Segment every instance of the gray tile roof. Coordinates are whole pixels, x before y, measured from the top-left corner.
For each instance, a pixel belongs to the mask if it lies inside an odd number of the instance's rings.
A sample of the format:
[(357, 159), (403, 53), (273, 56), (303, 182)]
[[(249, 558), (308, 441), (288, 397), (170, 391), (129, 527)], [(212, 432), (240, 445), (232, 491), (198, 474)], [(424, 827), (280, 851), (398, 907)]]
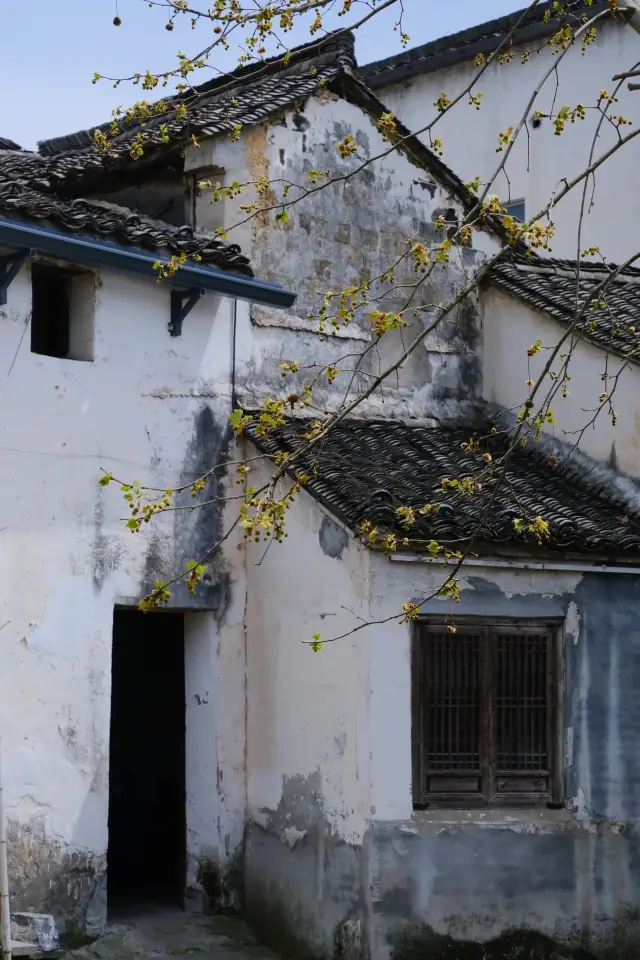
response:
[[(93, 201), (69, 200), (67, 195), (94, 188), (111, 172), (142, 162), (131, 158), (132, 141), (141, 134), (144, 140), (145, 160), (156, 155), (177, 155), (192, 136), (213, 136), (230, 131), (236, 124), (254, 124), (315, 94), (326, 85), (359, 106), (375, 120), (387, 109), (355, 74), (354, 39), (350, 33), (338, 33), (319, 49), (316, 41), (293, 50), (288, 63), (283, 66), (281, 55), (261, 64), (252, 65), (196, 88), (197, 97), (190, 105), (185, 119), (177, 118), (174, 107), (183, 100), (170, 101), (170, 109), (144, 124), (125, 127), (113, 141), (108, 155), (95, 150), (92, 129), (41, 142), (38, 153), (0, 147), (0, 214), (50, 220), (66, 229), (87, 231), (122, 242), (173, 252), (188, 252), (199, 249), (204, 241), (193, 238), (187, 227), (179, 230), (137, 214)], [(463, 182), (432, 152), (401, 125), (398, 131), (406, 138), (401, 149), (417, 164), (430, 172), (466, 206), (474, 202)], [(233, 245), (228, 247), (216, 240), (208, 240), (203, 251), (203, 261), (250, 273), (248, 262)], [(159, 124), (167, 124), (167, 129), (161, 132)]]
[(0, 175), (3, 180), (13, 180), (45, 192), (55, 192), (56, 186), (55, 178), (51, 176), (46, 160), (37, 153), (16, 148), (0, 146)]
[[(208, 137), (229, 132), (236, 124), (247, 125), (254, 124), (317, 93), (326, 86), (358, 106), (377, 121), (388, 109), (357, 76), (353, 35), (347, 32), (334, 35), (318, 52), (317, 41), (294, 49), (286, 66), (282, 64), (282, 56), (237, 70), (232, 74), (194, 88), (186, 118), (177, 119), (174, 108), (182, 99), (169, 100), (170, 109), (142, 125), (126, 126), (112, 142), (112, 148), (107, 155), (95, 150), (92, 129), (40, 142), (39, 153), (7, 152), (0, 163), (8, 178), (20, 180), (45, 192), (77, 191), (78, 187), (94, 185), (110, 171), (141, 163), (130, 156), (133, 141), (140, 133), (144, 139), (145, 159), (179, 152), (193, 135)], [(417, 165), (430, 172), (447, 189), (465, 205), (473, 204), (474, 199), (456, 174), (404, 126), (398, 124), (399, 134), (405, 138), (401, 148)], [(97, 128), (106, 133), (110, 124)], [(166, 131), (160, 132), (160, 124), (167, 124)], [(499, 224), (492, 224), (490, 228), (499, 230)]]
[(580, 335), (601, 347), (640, 363), (640, 269), (628, 268), (618, 274), (601, 295), (594, 295), (595, 289), (617, 268), (587, 261), (581, 261), (579, 285), (576, 261), (534, 257), (529, 259), (514, 256), (495, 265), (489, 276), (489, 283), (535, 307), (544, 311), (567, 326), (574, 322), (577, 286), (579, 308), (593, 297), (576, 329)]
[[(62, 230), (86, 234), (120, 244), (149, 250), (169, 256), (199, 252), (203, 264), (218, 267), (251, 276), (252, 272), (247, 258), (242, 255), (237, 245), (229, 245), (216, 238), (196, 233), (189, 227), (175, 227), (147, 216), (108, 203), (78, 199), (64, 199), (37, 189), (42, 162), (36, 155), (17, 151), (0, 150), (0, 216), (31, 222), (44, 222)], [(39, 171), (34, 177), (33, 170)]]
[[(506, 479), (491, 502), (501, 458), (509, 445), (501, 435), (490, 435), (488, 427), (480, 433), (463, 427), (433, 428), (392, 421), (342, 420), (295, 467), (309, 472), (306, 490), (357, 535), (365, 519), (384, 531), (421, 539), (444, 540), (458, 547), (475, 534), (474, 544), (504, 545), (509, 551), (535, 549), (539, 555), (564, 551), (625, 559), (640, 557), (640, 511), (600, 479), (591, 476), (572, 459), (560, 460), (555, 468), (549, 465), (548, 455), (534, 441), (513, 453), (506, 469)], [(251, 426), (246, 431), (252, 442), (269, 455), (294, 451), (306, 442), (300, 436), (308, 429), (309, 421), (291, 420), (266, 438), (260, 438)], [(512, 521), (524, 513), (530, 517), (540, 515), (549, 522), (551, 538), (541, 549), (530, 535), (517, 534)], [(408, 535), (395, 516), (396, 507), (410, 505), (416, 510), (426, 504), (440, 504), (439, 512), (422, 518)], [(481, 490), (472, 496), (461, 496), (452, 490), (442, 491), (441, 479), (476, 475), (483, 471)], [(481, 440), (479, 452), (467, 454), (461, 446), (473, 435)], [(490, 452), (494, 461), (487, 467), (481, 453)]]
[[(353, 36), (347, 33), (339, 35), (318, 53), (316, 41), (293, 50), (288, 64), (282, 65), (282, 54), (260, 64), (253, 64), (195, 88), (191, 94), (167, 99), (168, 110), (154, 116), (144, 124), (122, 124), (121, 131), (111, 142), (108, 156), (95, 150), (93, 143), (94, 128), (40, 142), (38, 151), (46, 162), (47, 175), (58, 184), (130, 162), (131, 145), (137, 136), (142, 134), (145, 153), (166, 150), (166, 144), (186, 143), (193, 136), (212, 136), (229, 132), (238, 124), (246, 125), (255, 123), (313, 94), (345, 70), (351, 71), (356, 69)], [(187, 104), (187, 115), (181, 119), (176, 113), (176, 106)], [(97, 128), (106, 134), (109, 130), (110, 124), (104, 124)], [(159, 129), (164, 123), (167, 128), (164, 134)]]
[[(520, 20), (525, 9), (513, 13), (438, 39), (382, 60), (363, 65), (359, 72), (368, 86), (374, 89), (408, 79), (414, 76), (439, 70), (474, 58), (480, 53), (487, 54), (495, 50)], [(551, 4), (540, 4), (525, 16), (512, 39), (513, 46), (539, 41), (549, 36), (559, 28), (559, 20), (552, 16), (546, 24), (542, 22), (544, 12)], [(602, 0), (594, 0), (590, 6), (586, 0), (568, 0), (563, 6), (570, 21), (565, 17), (562, 22), (576, 23), (580, 17), (586, 13), (590, 16), (608, 8), (608, 4)]]
[[(337, 33), (318, 53), (316, 41), (294, 49), (286, 66), (282, 64), (282, 56), (272, 58), (263, 64), (244, 67), (229, 75), (194, 88), (186, 119), (178, 120), (172, 108), (183, 101), (180, 97), (170, 102), (170, 109), (142, 126), (125, 127), (113, 141), (110, 155), (100, 154), (93, 145), (93, 130), (86, 130), (39, 143), (39, 153), (12, 159), (17, 172), (37, 182), (39, 189), (62, 189), (65, 185), (97, 179), (108, 171), (132, 164), (130, 149), (135, 137), (142, 133), (146, 156), (184, 146), (192, 136), (209, 137), (229, 132), (237, 124), (250, 125), (303, 101), (326, 86), (357, 105), (376, 120), (388, 110), (356, 74), (353, 34)], [(402, 148), (413, 161), (430, 172), (464, 204), (472, 203), (473, 199), (461, 180), (430, 150), (399, 123), (399, 133), (406, 138)], [(160, 132), (160, 123), (168, 125), (165, 133)], [(106, 124), (99, 128), (106, 133), (110, 126)]]

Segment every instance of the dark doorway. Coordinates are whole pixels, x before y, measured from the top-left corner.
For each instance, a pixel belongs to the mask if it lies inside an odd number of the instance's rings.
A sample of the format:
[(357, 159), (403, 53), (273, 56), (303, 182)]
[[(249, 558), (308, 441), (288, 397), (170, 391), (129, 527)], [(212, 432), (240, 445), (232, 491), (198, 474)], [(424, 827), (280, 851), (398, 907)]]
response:
[(184, 631), (183, 615), (168, 612), (143, 614), (134, 610), (116, 609), (114, 613), (110, 741), (109, 828), (107, 873), (109, 912), (118, 911), (135, 903), (182, 906), (185, 886), (186, 836)]

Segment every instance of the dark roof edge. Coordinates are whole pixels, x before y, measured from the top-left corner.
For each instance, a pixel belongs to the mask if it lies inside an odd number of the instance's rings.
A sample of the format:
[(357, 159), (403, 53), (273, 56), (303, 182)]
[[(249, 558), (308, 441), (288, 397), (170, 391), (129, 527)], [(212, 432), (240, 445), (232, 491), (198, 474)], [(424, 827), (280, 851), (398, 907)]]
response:
[(0, 149), (3, 150), (18, 151), (22, 151), (22, 147), (11, 139), (0, 136)]
[[(368, 86), (374, 89), (405, 80), (417, 75), (429, 73), (473, 59), (480, 53), (491, 53), (512, 29), (526, 11), (522, 9), (513, 13), (438, 39), (400, 54), (364, 65), (360, 69), (360, 73)], [(510, 45), (515, 46), (546, 38), (558, 30), (558, 21), (553, 17), (545, 24), (538, 20), (532, 23), (533, 17), (539, 18), (542, 9), (536, 7), (515, 32)], [(609, 3), (596, 1), (589, 11), (590, 17), (608, 9)]]

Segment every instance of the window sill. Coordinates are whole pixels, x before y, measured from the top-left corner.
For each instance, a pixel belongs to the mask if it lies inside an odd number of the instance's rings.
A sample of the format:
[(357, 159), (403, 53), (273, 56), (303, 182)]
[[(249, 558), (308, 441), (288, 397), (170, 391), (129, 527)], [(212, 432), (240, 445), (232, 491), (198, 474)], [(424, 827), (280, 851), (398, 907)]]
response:
[[(572, 809), (507, 810), (503, 809), (475, 810), (418, 810), (409, 818), (387, 819), (368, 819), (368, 829), (384, 841), (405, 839), (410, 842), (450, 835), (467, 835), (482, 831), (538, 836), (569, 836), (582, 837), (595, 831), (597, 822)], [(620, 821), (597, 821), (599, 830), (603, 829), (616, 835), (624, 834), (629, 825)]]
[(452, 825), (476, 825), (486, 827), (503, 827), (524, 828), (529, 827), (533, 830), (546, 825), (572, 825), (579, 826), (580, 822), (576, 817), (572, 810), (566, 808), (556, 809), (545, 807), (523, 808), (487, 807), (474, 809), (456, 809), (434, 808), (415, 810), (410, 821), (417, 827), (421, 824)]

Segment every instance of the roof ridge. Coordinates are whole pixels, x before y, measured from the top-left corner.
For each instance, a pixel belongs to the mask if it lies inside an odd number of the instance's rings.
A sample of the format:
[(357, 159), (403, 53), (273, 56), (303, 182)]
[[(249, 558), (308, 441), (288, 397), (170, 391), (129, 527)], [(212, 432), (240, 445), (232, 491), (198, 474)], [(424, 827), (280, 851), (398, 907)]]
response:
[[(403, 80), (421, 73), (431, 72), (472, 58), (478, 54), (491, 52), (522, 18), (522, 20), (513, 38), (514, 45), (547, 36), (557, 29), (558, 18), (552, 16), (543, 23), (541, 6), (530, 10), (523, 8), (514, 12), (436, 39), (389, 57), (363, 65), (359, 70), (370, 85), (376, 87)], [(608, 0), (568, 0), (567, 6), (572, 17), (588, 11), (590, 16), (609, 8)]]
[[(323, 38), (319, 40), (313, 40), (291, 49), (286, 63), (282, 63), (287, 53), (280, 53), (261, 61), (244, 65), (231, 72), (203, 83), (193, 88), (199, 92), (213, 92), (231, 78), (241, 79), (245, 77), (249, 79), (268, 66), (268, 71), (264, 76), (270, 75), (272, 69), (282, 65), (282, 73), (287, 73), (291, 69), (314, 58), (318, 63), (329, 60), (329, 55), (338, 56), (344, 54), (348, 60), (353, 61), (348, 65), (357, 68), (357, 61), (355, 55), (355, 36), (350, 30), (339, 30), (330, 32)], [(316, 57), (313, 51), (320, 47)]]
[[(511, 260), (503, 260), (498, 262), (492, 270), (498, 270), (511, 268), (523, 273), (545, 276), (560, 276), (575, 280), (579, 277), (586, 279), (605, 279), (615, 273), (618, 268), (617, 264), (602, 264), (579, 261), (557, 260), (549, 258), (549, 265), (542, 262), (528, 264), (515, 258)], [(629, 266), (621, 270), (612, 278), (612, 283), (620, 283), (635, 284), (640, 283), (640, 269)]]
[(22, 147), (11, 139), (0, 136), (0, 150), (18, 151), (22, 151)]

